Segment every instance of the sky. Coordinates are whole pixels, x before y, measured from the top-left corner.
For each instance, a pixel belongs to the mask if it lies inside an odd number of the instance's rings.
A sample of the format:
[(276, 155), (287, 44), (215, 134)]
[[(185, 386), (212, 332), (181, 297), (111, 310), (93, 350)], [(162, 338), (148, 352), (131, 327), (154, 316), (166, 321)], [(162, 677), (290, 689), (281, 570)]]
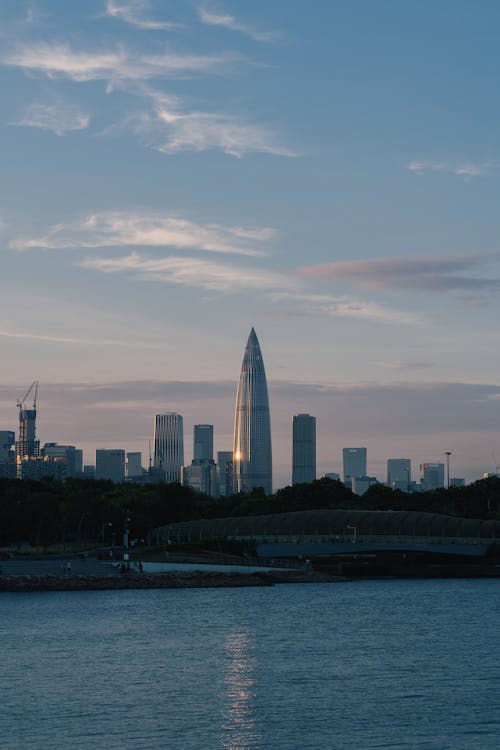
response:
[(292, 414), (308, 411), (318, 419), (318, 474), (341, 470), (342, 446), (367, 446), (369, 473), (385, 480), (387, 457), (411, 457), (414, 479), (421, 461), (443, 461), (450, 450), (450, 474), (472, 481), (500, 465), (500, 357), (499, 334), (500, 246), (499, 3), (469, 0), (220, 0), (89, 0), (85, 2), (0, 0), (0, 429), (17, 430), (16, 400), (38, 379), (38, 431), (41, 441), (76, 444), (93, 464), (96, 447), (148, 452), (155, 412), (176, 411), (184, 415), (186, 459), (191, 460), (193, 424), (214, 423), (215, 450), (231, 450), (237, 380), (249, 330), (254, 325), (263, 351), (270, 393), (275, 487), (290, 483)]

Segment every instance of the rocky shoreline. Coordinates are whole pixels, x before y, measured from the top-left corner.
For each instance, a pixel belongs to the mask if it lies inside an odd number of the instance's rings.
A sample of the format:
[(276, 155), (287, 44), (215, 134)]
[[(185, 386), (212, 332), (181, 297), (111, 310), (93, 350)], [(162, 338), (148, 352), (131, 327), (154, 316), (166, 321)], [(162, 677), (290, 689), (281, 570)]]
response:
[(140, 589), (222, 587), (271, 586), (278, 583), (297, 583), (334, 582), (348, 580), (342, 577), (316, 571), (281, 570), (250, 573), (189, 571), (157, 574), (98, 576), (10, 576), (0, 577), (0, 592), (31, 592)]

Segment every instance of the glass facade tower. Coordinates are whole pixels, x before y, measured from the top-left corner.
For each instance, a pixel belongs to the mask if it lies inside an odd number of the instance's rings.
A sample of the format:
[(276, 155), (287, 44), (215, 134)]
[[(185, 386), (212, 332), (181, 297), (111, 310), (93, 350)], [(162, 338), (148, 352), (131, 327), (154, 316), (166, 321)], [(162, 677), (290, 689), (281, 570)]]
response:
[(308, 414), (298, 414), (293, 417), (293, 449), (292, 472), (292, 484), (311, 483), (316, 479), (316, 421), (315, 417)]
[(238, 386), (235, 412), (233, 453), (235, 488), (236, 492), (247, 492), (257, 487), (262, 487), (267, 494), (272, 494), (272, 455), (269, 400), (264, 365), (260, 346), (255, 332), (252, 327), (245, 349)]
[(183, 417), (175, 412), (156, 414), (155, 421), (154, 444), (154, 466), (163, 481), (167, 483), (171, 483), (180, 482), (181, 476), (181, 468), (184, 464), (183, 429)]

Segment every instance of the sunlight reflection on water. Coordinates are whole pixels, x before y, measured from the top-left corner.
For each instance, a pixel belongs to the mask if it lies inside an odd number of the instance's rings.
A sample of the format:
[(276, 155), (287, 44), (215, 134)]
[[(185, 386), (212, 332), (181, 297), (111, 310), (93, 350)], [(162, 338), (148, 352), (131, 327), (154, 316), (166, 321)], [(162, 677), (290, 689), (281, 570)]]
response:
[(228, 633), (224, 640), (224, 673), (225, 692), (227, 703), (223, 718), (221, 740), (224, 748), (228, 750), (255, 750), (260, 747), (260, 737), (256, 729), (256, 717), (252, 702), (255, 695), (255, 656), (252, 655), (250, 635), (249, 631)]

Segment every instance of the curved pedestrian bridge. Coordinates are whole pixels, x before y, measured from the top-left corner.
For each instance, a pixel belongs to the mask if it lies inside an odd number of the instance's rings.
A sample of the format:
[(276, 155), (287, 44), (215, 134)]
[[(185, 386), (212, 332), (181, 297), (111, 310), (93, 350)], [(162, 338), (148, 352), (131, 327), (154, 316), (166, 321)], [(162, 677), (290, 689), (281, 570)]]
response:
[(217, 541), (235, 541), (253, 543), (258, 555), (265, 557), (305, 557), (411, 551), (425, 553), (480, 557), (485, 555), (490, 547), (500, 541), (500, 521), (462, 518), (440, 514), (411, 511), (313, 510), (266, 515), (199, 520), (168, 525), (157, 530), (159, 541), (165, 544), (200, 544)]

